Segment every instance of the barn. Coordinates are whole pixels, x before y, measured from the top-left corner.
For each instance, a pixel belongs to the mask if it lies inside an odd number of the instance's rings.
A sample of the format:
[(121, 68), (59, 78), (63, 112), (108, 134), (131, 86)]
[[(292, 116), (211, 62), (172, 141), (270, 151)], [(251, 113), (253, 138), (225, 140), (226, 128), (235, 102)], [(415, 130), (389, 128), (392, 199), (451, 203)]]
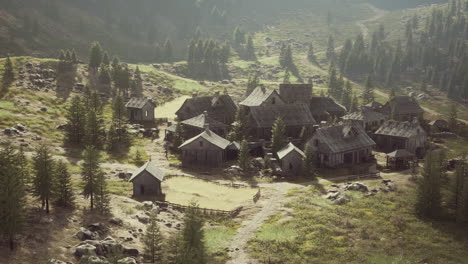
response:
[(133, 197), (144, 196), (159, 196), (163, 194), (161, 184), (167, 174), (166, 171), (158, 167), (150, 161), (146, 163), (136, 171), (132, 175), (128, 182), (133, 182)]

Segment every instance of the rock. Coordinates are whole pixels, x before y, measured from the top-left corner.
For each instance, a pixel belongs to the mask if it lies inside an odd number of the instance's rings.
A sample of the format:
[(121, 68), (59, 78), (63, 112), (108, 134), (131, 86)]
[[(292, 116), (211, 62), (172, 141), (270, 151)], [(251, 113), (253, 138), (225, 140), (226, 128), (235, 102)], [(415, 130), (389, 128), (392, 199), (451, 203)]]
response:
[(80, 244), (74, 248), (74, 253), (73, 253), (76, 257), (80, 258), (84, 256), (90, 256), (96, 255), (96, 247), (90, 244), (84, 243), (86, 244)]
[(118, 260), (117, 263), (118, 264), (137, 264), (136, 260), (135, 259), (130, 257), (126, 257), (126, 258)]
[(102, 258), (100, 258), (96, 256), (90, 256), (83, 258), (80, 260), (80, 264), (108, 264), (110, 263), (106, 260)]
[(149, 223), (150, 219), (151, 218), (147, 215), (143, 214), (140, 214), (136, 215), (136, 217), (138, 220), (139, 221), (144, 224), (145, 224)]
[(10, 128), (6, 128), (3, 130), (3, 134), (8, 136), (12, 135), (12, 130)]
[(15, 129), (19, 131), (24, 132), (27, 130), (26, 126), (25, 126), (21, 124), (16, 124), (14, 127)]
[(151, 210), (153, 206), (153, 202), (149, 201), (146, 201), (142, 202), (143, 207), (147, 210)]
[(336, 200), (340, 195), (340, 193), (336, 191), (335, 192), (331, 192), (329, 191), (327, 195), (326, 194), (325, 198), (331, 200)]
[(48, 109), (45, 107), (41, 107), (40, 110), (42, 112), (47, 112)]
[(60, 130), (64, 130), (66, 128), (66, 124), (62, 124), (55, 127), (57, 128), (55, 129)]
[(83, 227), (80, 228), (80, 229), (74, 236), (82, 241), (87, 240), (95, 240), (99, 239), (99, 235), (97, 232), (93, 232)]
[(166, 223), (165, 226), (169, 228), (173, 227), (172, 226), (172, 223)]
[(48, 260), (47, 264), (67, 264), (67, 262), (55, 259), (52, 259)]
[(354, 191), (368, 192), (368, 187), (362, 183), (356, 182), (357, 183), (352, 183), (346, 186), (345, 189), (345, 190)]
[(120, 244), (113, 238), (109, 236), (100, 242), (102, 247), (102, 252), (104, 256), (107, 256), (113, 253), (121, 252), (123, 250), (123, 246)]
[(396, 191), (396, 187), (395, 183), (391, 182), (387, 183), (386, 186), (387, 190), (391, 192)]
[(111, 224), (120, 226), (124, 224), (123, 223), (122, 219), (114, 217), (115, 218), (111, 218), (109, 221), (110, 224), (111, 222)]
[(123, 253), (126, 255), (134, 257), (138, 257), (139, 253), (138, 249), (134, 248), (130, 248), (124, 247), (123, 249)]
[(350, 199), (347, 198), (343, 196), (341, 196), (337, 198), (334, 202), (335, 205), (343, 205), (351, 201), (350, 200)]
[(103, 233), (107, 232), (109, 229), (105, 224), (101, 223), (93, 223), (88, 226), (88, 230), (90, 230), (92, 232), (97, 232), (102, 234)]
[(32, 140), (38, 141), (42, 140), (42, 138), (38, 136), (34, 136), (33, 138), (32, 136)]

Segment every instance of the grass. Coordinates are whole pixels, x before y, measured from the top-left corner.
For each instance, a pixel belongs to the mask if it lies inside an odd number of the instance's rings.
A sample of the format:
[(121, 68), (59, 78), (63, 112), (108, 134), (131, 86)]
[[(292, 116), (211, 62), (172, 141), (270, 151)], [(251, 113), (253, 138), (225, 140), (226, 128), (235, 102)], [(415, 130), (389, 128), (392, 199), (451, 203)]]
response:
[(156, 118), (164, 118), (175, 119), (176, 117), (176, 113), (185, 101), (186, 99), (191, 98), (188, 96), (182, 96), (178, 98), (158, 106), (155, 110), (155, 114)]
[(256, 193), (258, 189), (248, 188), (241, 188), (237, 189), (193, 178), (176, 176), (178, 177), (172, 177), (164, 181), (162, 187), (166, 195), (166, 200), (169, 202), (178, 204), (187, 205), (192, 201), (197, 201), (200, 207), (205, 208), (223, 210), (232, 210), (246, 202), (251, 200)]
[(293, 217), (282, 221), (278, 218), (268, 221), (257, 234), (256, 238), (249, 242), (250, 254), (259, 259), (270, 259), (275, 263), (370, 263), (375, 264), (398, 263), (426, 263), (431, 264), (444, 263), (451, 264), (468, 263), (468, 253), (466, 249), (468, 242), (468, 230), (458, 226), (453, 221), (432, 221), (418, 218), (414, 213), (414, 206), (416, 195), (414, 183), (399, 184), (397, 192), (391, 193), (379, 193), (375, 197), (354, 199), (346, 205), (336, 206), (321, 196), (320, 189), (313, 187), (293, 194), (295, 198), (288, 206), (294, 210)]
[(443, 139), (445, 142), (445, 144), (448, 148), (447, 157), (450, 158), (454, 158), (462, 156), (464, 154), (468, 154), (468, 139), (459, 137), (460, 138), (455, 138)]

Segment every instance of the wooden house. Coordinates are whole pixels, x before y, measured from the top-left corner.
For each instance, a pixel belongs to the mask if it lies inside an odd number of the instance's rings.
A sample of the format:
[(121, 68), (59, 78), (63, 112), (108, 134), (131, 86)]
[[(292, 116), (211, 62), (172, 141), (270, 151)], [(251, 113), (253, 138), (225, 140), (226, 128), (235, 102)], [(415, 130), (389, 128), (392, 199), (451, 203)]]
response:
[(194, 166), (211, 167), (221, 167), (223, 163), (228, 159), (228, 153), (230, 146), (235, 147), (232, 143), (218, 135), (206, 127), (204, 132), (184, 142), (179, 148), (181, 152), (182, 165), (186, 167)]
[(297, 147), (293, 143), (289, 143), (288, 145), (279, 151), (277, 153), (278, 160), (282, 169), (282, 176), (299, 176), (301, 173), (302, 166), (305, 155), (304, 152)]
[(398, 149), (400, 150), (395, 150), (395, 151), (388, 154), (387, 155), (387, 168), (395, 170), (402, 170), (410, 168), (412, 162), (416, 161), (416, 156), (412, 153), (411, 153), (404, 149)]
[(379, 150), (388, 153), (392, 152), (399, 149), (404, 149), (420, 157), (423, 156), (426, 148), (427, 140), (427, 134), (416, 119), (412, 122), (407, 121), (403, 122), (392, 120), (388, 120), (375, 132), (374, 137)]
[(330, 167), (332, 168), (344, 166), (351, 166), (357, 164), (369, 162), (373, 159), (372, 151), (375, 143), (367, 134), (363, 128), (359, 125), (348, 124), (337, 126), (319, 128), (306, 145), (314, 152), (317, 166), (322, 167)]
[(430, 127), (432, 133), (434, 133), (443, 132), (448, 130), (449, 126), (448, 122), (445, 120), (434, 120), (429, 123), (429, 127)]
[(310, 110), (313, 116), (317, 122), (330, 121), (336, 118), (340, 118), (345, 115), (347, 111), (345, 107), (341, 105), (336, 102), (331, 98), (327, 97), (311, 97), (309, 104)]
[(221, 94), (217, 92), (212, 96), (205, 96), (199, 97), (194, 95), (194, 97), (187, 99), (176, 113), (177, 119), (180, 121), (187, 120), (200, 115), (206, 111), (212, 119), (216, 120), (222, 123), (229, 125), (234, 122), (237, 110), (237, 106), (232, 99), (228, 94)]
[(127, 102), (125, 106), (127, 110), (127, 114), (129, 122), (137, 122), (154, 121), (155, 117), (155, 109), (156, 105), (152, 99), (148, 98), (138, 98), (134, 97)]
[(129, 181), (133, 183), (133, 197), (142, 196), (159, 196), (163, 194), (161, 184), (167, 174), (165, 170), (158, 168), (155, 164), (149, 161), (133, 173)]
[(227, 125), (214, 119), (210, 117), (207, 111), (195, 117), (180, 122), (184, 133), (184, 138), (191, 138), (201, 133), (205, 130), (205, 127), (209, 126), (210, 130), (223, 137), (227, 135), (228, 129)]
[(268, 89), (263, 86), (259, 86), (252, 91), (243, 101), (239, 103), (240, 107), (244, 108), (246, 114), (248, 114), (253, 106), (254, 107), (274, 105), (284, 105), (285, 103), (277, 91), (272, 89)]
[(280, 90), (279, 94), (285, 103), (290, 104), (308, 104), (310, 99), (312, 98), (312, 85), (310, 84), (280, 84), (279, 90)]
[(350, 113), (342, 117), (343, 120), (347, 121), (351, 121), (362, 126), (367, 132), (374, 132), (383, 124), (385, 120), (385, 116), (382, 114), (371, 109), (364, 107), (362, 109), (356, 112)]
[(389, 118), (387, 119), (392, 119), (398, 121), (412, 121), (416, 118), (418, 119), (422, 118), (424, 111), (413, 97), (407, 96), (395, 96), (389, 100), (386, 104), (381, 107), (381, 112)]
[(286, 136), (294, 138), (299, 138), (303, 127), (306, 129), (306, 133), (310, 135), (313, 133), (313, 128), (316, 123), (307, 105), (303, 104), (283, 104), (281, 105), (274, 105), (251, 107), (248, 122), (250, 130), (248, 134), (257, 139), (261, 139), (270, 140), (272, 135), (271, 131), (274, 123), (280, 116), (283, 120), (286, 127)]

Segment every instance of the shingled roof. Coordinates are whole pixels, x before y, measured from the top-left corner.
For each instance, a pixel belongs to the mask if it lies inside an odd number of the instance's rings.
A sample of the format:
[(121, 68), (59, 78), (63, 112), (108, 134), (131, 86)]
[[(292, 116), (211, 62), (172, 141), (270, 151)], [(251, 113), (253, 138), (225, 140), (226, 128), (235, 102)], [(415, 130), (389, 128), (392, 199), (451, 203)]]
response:
[(142, 109), (147, 103), (151, 103), (154, 107), (155, 105), (155, 104), (152, 99), (148, 98), (139, 98), (133, 97), (127, 102), (125, 106), (128, 108), (138, 109)]
[[(186, 99), (182, 106), (176, 113), (177, 116), (183, 111), (190, 113), (190, 116), (194, 117), (204, 113), (206, 111), (208, 111), (211, 117), (218, 120), (218, 116), (223, 115), (230, 114), (234, 116), (237, 111), (237, 107), (236, 105), (230, 96), (226, 94), (222, 95), (216, 94), (217, 95), (209, 96), (195, 97)], [(217, 107), (221, 103), (223, 109), (218, 109)]]
[(181, 149), (185, 147), (199, 139), (202, 138), (204, 139), (210, 143), (224, 150), (225, 149), (231, 144), (231, 142), (223, 138), (212, 131), (208, 129), (206, 130), (200, 134), (186, 141), (180, 146), (178, 147)]
[(316, 124), (316, 122), (306, 104), (288, 104), (286, 105), (270, 105), (266, 106), (252, 107), (250, 113), (251, 117), (254, 122), (253, 126), (260, 128), (271, 128), (273, 124), (278, 117), (282, 117), (283, 120), (286, 126), (308, 126)]
[(393, 113), (398, 114), (419, 114), (424, 112), (424, 111), (420, 106), (415, 99), (409, 96), (395, 96), (382, 107), (387, 114), (390, 114), (393, 110)]
[(350, 151), (374, 146), (376, 144), (367, 134), (361, 126), (353, 125), (339, 125), (341, 126), (336, 126), (321, 128), (316, 131), (316, 135), (319, 142), (320, 146), (325, 146), (332, 152), (337, 153)]
[(150, 161), (149, 161), (146, 163), (136, 171), (134, 172), (129, 180), (129, 182), (131, 182), (145, 171), (158, 180), (162, 182), (167, 174), (167, 171), (164, 170), (158, 167), (153, 163)]
[(356, 120), (368, 122), (378, 121), (385, 120), (385, 116), (384, 115), (380, 113), (367, 108), (364, 108), (360, 110), (346, 115), (341, 118), (344, 120)]
[(240, 104), (240, 105), (249, 107), (253, 107), (262, 105), (271, 95), (275, 93), (279, 96), (279, 95), (276, 90), (266, 88), (262, 86), (259, 86), (254, 89), (247, 98), (243, 100)]
[(198, 128), (205, 128), (205, 125), (209, 125), (210, 128), (225, 128), (228, 126), (210, 117), (206, 111), (205, 112), (197, 116), (181, 122), (181, 124)]
[(294, 145), (293, 143), (289, 143), (288, 145), (279, 151), (277, 153), (278, 157), (280, 160), (282, 159), (290, 153), (292, 152), (296, 152), (299, 154), (303, 157), (305, 157), (305, 156), (304, 152)]
[(332, 98), (326, 97), (314, 97), (310, 99), (310, 110), (314, 116), (315, 115), (330, 114), (343, 113), (343, 114), (347, 111), (345, 107), (335, 102)]
[(415, 155), (411, 153), (404, 149), (398, 149), (388, 154), (387, 153), (387, 157), (394, 158), (403, 158), (414, 157)]
[(398, 137), (404, 138), (408, 138), (419, 135), (425, 135), (426, 133), (419, 124), (418, 122), (407, 122), (409, 121), (401, 122), (393, 120), (386, 120), (382, 125), (375, 133), (377, 135), (382, 135)]

